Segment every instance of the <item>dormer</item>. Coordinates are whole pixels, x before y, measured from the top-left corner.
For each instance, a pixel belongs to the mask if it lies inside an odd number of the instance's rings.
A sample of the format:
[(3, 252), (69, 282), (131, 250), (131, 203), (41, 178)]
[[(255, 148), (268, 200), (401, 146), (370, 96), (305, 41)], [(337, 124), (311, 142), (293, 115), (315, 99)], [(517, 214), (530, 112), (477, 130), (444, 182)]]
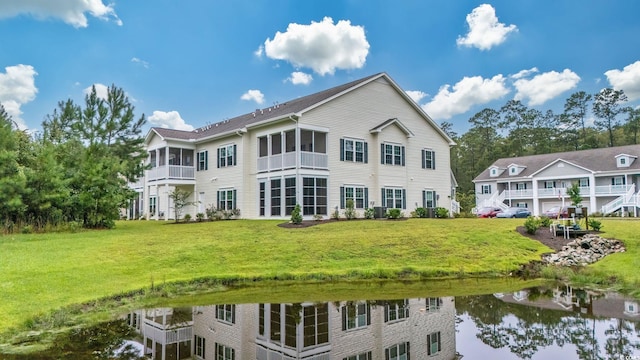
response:
[(616, 164), (618, 168), (620, 168), (629, 167), (637, 157), (632, 155), (626, 154), (620, 154), (615, 156), (616, 160)]
[(526, 167), (515, 164), (511, 164), (508, 168), (508, 175), (511, 176), (515, 176), (520, 175), (520, 174)]
[(506, 169), (496, 166), (491, 166), (489, 169), (489, 173), (490, 177), (497, 177), (501, 175), (504, 171)]

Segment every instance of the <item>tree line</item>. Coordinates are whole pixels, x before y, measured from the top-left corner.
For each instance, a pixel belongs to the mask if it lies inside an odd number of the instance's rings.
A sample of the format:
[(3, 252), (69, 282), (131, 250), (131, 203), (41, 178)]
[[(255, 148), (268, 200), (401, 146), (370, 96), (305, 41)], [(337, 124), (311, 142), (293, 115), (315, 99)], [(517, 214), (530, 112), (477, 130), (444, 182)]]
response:
[(95, 87), (85, 96), (84, 104), (78, 105), (71, 100), (61, 101), (51, 115), (46, 116), (42, 124), (42, 132), (34, 135), (18, 129), (14, 121), (0, 104), (0, 193), (0, 225), (5, 233), (19, 231), (25, 232), (51, 230), (64, 226), (91, 228), (112, 228), (120, 215), (120, 211), (136, 194), (126, 186), (129, 181), (135, 181), (143, 175), (144, 167), (142, 160), (146, 157), (141, 130), (146, 121), (144, 115), (136, 118), (134, 108), (123, 90), (112, 85), (108, 90), (107, 99), (97, 96)]
[(634, 144), (638, 144), (640, 129), (640, 109), (627, 106), (627, 97), (623, 91), (606, 88), (594, 95), (581, 91), (575, 92), (566, 99), (562, 113), (555, 113), (551, 110), (542, 111), (528, 107), (518, 100), (510, 100), (498, 109), (486, 108), (473, 115), (469, 120), (471, 126), (466, 133), (459, 135), (452, 130), (452, 124), (444, 121), (440, 127), (458, 144), (451, 149), (451, 167), (459, 185), (458, 198), (464, 210), (468, 211), (475, 206), (474, 186), (472, 180), (495, 161), (502, 158), (532, 155)]

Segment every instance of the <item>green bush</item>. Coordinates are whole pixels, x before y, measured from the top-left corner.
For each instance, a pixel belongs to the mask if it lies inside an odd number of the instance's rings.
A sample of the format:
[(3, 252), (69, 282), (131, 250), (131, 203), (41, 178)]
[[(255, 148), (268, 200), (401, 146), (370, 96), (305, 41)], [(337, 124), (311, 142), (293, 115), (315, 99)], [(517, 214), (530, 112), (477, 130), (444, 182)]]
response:
[(393, 208), (387, 210), (387, 218), (392, 219), (398, 219), (402, 217), (401, 209)]
[(600, 230), (603, 226), (601, 222), (602, 221), (597, 220), (592, 218), (593, 219), (589, 219), (588, 224), (590, 228), (596, 231), (600, 231)]
[(366, 208), (364, 211), (364, 218), (367, 219), (373, 219), (374, 217), (374, 209), (372, 208)]
[(531, 216), (529, 216), (525, 222), (524, 225), (525, 229), (528, 234), (535, 234), (540, 226), (540, 220)]
[(340, 213), (337, 206), (336, 206), (335, 210), (332, 212), (331, 217), (332, 219), (339, 220), (340, 216)]
[(441, 207), (437, 207), (435, 210), (435, 217), (438, 218), (448, 218), (449, 216), (449, 211), (445, 208)]
[(539, 219), (539, 225), (542, 227), (549, 227), (551, 224), (552, 220), (550, 218), (546, 217), (543, 217)]
[(200, 212), (196, 214), (196, 221), (198, 222), (202, 222), (204, 220), (205, 214)]
[(357, 215), (355, 210), (354, 207), (354, 203), (353, 199), (348, 199), (346, 202), (346, 208), (344, 212), (345, 217), (347, 220), (351, 220), (356, 218)]
[(294, 224), (301, 224), (303, 219), (301, 212), (301, 208), (299, 204), (296, 204), (291, 214), (291, 222)]
[(31, 234), (33, 231), (33, 227), (30, 225), (24, 225), (21, 229), (21, 233), (24, 234)]
[(415, 211), (415, 217), (422, 218), (426, 218), (428, 215), (427, 209), (423, 207), (417, 207)]
[(191, 219), (191, 215), (187, 213), (188, 214), (185, 214), (183, 218), (185, 222), (189, 222)]

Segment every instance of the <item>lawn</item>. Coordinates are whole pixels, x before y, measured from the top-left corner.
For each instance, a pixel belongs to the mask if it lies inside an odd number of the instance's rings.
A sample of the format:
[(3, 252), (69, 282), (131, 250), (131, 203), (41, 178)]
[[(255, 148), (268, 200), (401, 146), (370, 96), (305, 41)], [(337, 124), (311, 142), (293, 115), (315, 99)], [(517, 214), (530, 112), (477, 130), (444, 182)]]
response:
[[(23, 323), (37, 314), (115, 294), (159, 284), (205, 277), (224, 279), (291, 279), (296, 280), (419, 277), (500, 276), (517, 269), (520, 265), (540, 258), (541, 254), (551, 250), (541, 244), (523, 237), (513, 230), (524, 221), (507, 219), (410, 219), (405, 221), (343, 221), (297, 229), (287, 229), (276, 226), (281, 221), (259, 220), (242, 220), (179, 224), (145, 221), (119, 222), (114, 230), (56, 234), (32, 234), (0, 236), (0, 332)], [(639, 276), (632, 270), (638, 268), (638, 237), (640, 222), (609, 222), (604, 220), (604, 230), (623, 240), (631, 240), (632, 251), (605, 259), (601, 268), (637, 283)]]

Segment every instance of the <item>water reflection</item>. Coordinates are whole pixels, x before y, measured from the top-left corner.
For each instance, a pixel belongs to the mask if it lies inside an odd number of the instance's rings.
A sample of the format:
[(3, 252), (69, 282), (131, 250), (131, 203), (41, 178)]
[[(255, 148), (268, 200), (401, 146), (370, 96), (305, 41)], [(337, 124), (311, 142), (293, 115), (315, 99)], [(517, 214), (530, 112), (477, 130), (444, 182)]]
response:
[(477, 296), (412, 298), (404, 299), (290, 303), (230, 304), (176, 308), (160, 308), (135, 311), (116, 321), (77, 331), (60, 338), (45, 355), (29, 355), (28, 359), (55, 359), (62, 358), (85, 359), (146, 359), (285, 360), (332, 360), (491, 359), (640, 359), (640, 302), (612, 293), (600, 293), (559, 286)]

